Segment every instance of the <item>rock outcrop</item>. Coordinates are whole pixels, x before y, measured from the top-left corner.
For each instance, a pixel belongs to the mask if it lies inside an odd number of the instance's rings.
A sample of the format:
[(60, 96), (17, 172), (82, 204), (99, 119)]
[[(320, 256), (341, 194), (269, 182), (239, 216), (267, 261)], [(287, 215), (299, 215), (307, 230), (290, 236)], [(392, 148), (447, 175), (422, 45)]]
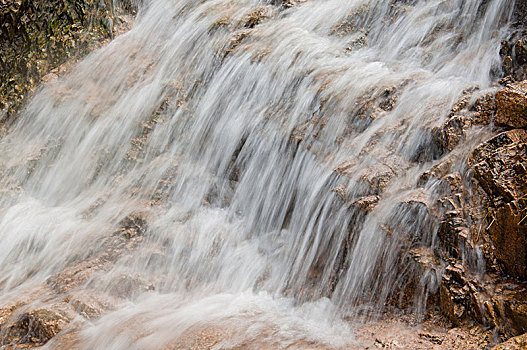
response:
[(527, 280), (527, 221), (523, 220), (527, 214), (527, 131), (519, 129), (501, 133), (478, 147), (473, 153), (470, 163), (474, 171), (474, 176), (485, 191), (489, 199), (489, 206), (487, 218), (489, 222), (487, 229), (497, 259), (504, 271), (511, 276)]
[[(438, 260), (431, 269), (440, 270), (439, 306), (442, 314), (455, 326), (476, 322), (491, 327), (502, 340), (526, 333), (527, 300), (525, 291), (527, 276), (527, 129), (527, 81), (514, 82), (523, 77), (520, 73), (526, 61), (522, 61), (520, 41), (514, 45), (514, 68), (505, 72), (508, 76), (506, 85), (495, 93), (489, 92), (481, 94), (476, 90), (467, 91), (453, 107), (448, 117), (442, 125), (434, 127), (431, 132), (433, 145), (441, 157), (434, 167), (424, 173), (420, 183), (434, 183), (439, 195), (436, 210), (442, 213), (438, 232), (439, 244), (434, 253), (434, 259)], [(479, 144), (474, 144), (470, 134), (483, 126), (490, 126), (493, 122), (495, 126)], [(517, 349), (523, 338), (517, 337), (497, 349)], [(461, 149), (468, 150), (470, 155), (465, 163), (459, 156)]]
[(501, 47), (500, 54), (502, 58), (502, 68), (506, 76), (502, 80), (503, 82), (512, 81), (521, 81), (527, 79), (527, 50), (526, 46), (527, 40), (525, 36), (525, 32), (520, 30), (513, 33), (508, 40), (503, 41)]
[(135, 13), (134, 5), (128, 0), (115, 2), (106, 0), (102, 1), (87, 0), (75, 1), (70, 0), (18, 1), (0, 0), (0, 124), (5, 123), (13, 118), (22, 106), (25, 98), (47, 74), (65, 62), (85, 55), (97, 47), (102, 42), (125, 30), (130, 22), (124, 15)]
[(522, 82), (510, 84), (504, 89), (497, 92), (495, 96), (496, 101), (497, 111), (495, 118), (495, 123), (500, 126), (515, 128), (527, 128), (527, 81), (522, 81)]

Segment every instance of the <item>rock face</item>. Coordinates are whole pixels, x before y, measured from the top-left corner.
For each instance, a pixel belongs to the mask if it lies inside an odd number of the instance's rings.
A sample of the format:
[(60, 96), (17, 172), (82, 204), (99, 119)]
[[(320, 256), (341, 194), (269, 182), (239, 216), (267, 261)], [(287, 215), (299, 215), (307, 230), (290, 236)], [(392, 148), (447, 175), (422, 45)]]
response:
[(504, 89), (497, 92), (495, 97), (496, 101), (497, 111), (495, 118), (495, 123), (501, 126), (516, 128), (523, 128), (527, 127), (527, 81), (524, 81), (509, 85)]
[(505, 132), (500, 134), (478, 147), (473, 153), (471, 162), (475, 177), (486, 192), (490, 200), (490, 206), (488, 214), (489, 222), (487, 229), (490, 236), (496, 257), (506, 273), (522, 279), (527, 279), (527, 223), (524, 219), (526, 214), (527, 202), (526, 196), (527, 192), (527, 131), (519, 129)]
[(96, 47), (97, 43), (112, 37), (126, 21), (120, 14), (129, 13), (135, 11), (130, 1), (126, 0), (115, 2), (104, 0), (99, 1), (89, 0), (74, 1), (70, 0), (20, 1), (0, 0), (0, 60), (0, 123), (10, 119), (21, 107), (25, 97), (41, 80), (44, 76), (67, 60), (85, 55)]
[(505, 81), (519, 81), (527, 79), (527, 69), (526, 65), (527, 61), (527, 52), (526, 45), (527, 39), (523, 32), (515, 32), (507, 41), (503, 41), (500, 52), (503, 64), (503, 70), (505, 74)]
[[(467, 91), (453, 107), (451, 113), (443, 124), (432, 129), (432, 141), (441, 157), (438, 163), (420, 177), (422, 182), (438, 181), (439, 200), (436, 204), (441, 214), (438, 235), (440, 243), (433, 253), (444, 267), (440, 269), (441, 277), (438, 303), (442, 314), (454, 325), (463, 325), (474, 321), (492, 328), (501, 339), (520, 335), (527, 332), (527, 298), (525, 282), (527, 278), (527, 160), (527, 81), (514, 82), (521, 75), (515, 75), (527, 60), (522, 61), (520, 47), (518, 43), (515, 47), (515, 72), (509, 71), (508, 85), (494, 94), (477, 95), (477, 91)], [(489, 124), (493, 119), (496, 126), (486, 140), (478, 145), (469, 140), (473, 129)], [(525, 348), (521, 336), (495, 349), (516, 349)], [(468, 148), (470, 155), (465, 165), (467, 170), (459, 170), (458, 150)], [(486, 273), (480, 267), (485, 257)]]

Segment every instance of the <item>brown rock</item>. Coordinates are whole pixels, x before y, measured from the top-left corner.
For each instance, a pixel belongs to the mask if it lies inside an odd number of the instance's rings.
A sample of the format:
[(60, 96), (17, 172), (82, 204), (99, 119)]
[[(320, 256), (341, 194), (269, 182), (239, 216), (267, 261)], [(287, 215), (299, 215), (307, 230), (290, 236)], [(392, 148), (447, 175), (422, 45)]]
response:
[[(508, 82), (515, 81), (519, 81), (527, 79), (527, 48), (526, 50), (527, 39), (525, 31), (520, 30), (513, 33), (509, 39), (502, 41), (501, 45), (500, 54), (502, 61), (502, 66), (505, 77), (502, 81)], [(525, 9), (527, 6), (524, 1), (517, 1), (516, 3), (515, 18), (520, 12), (524, 17), (526, 13)]]
[(496, 308), (503, 317), (504, 319), (504, 323), (503, 327), (506, 333), (514, 335), (519, 335), (527, 332), (527, 292), (524, 285), (515, 286), (509, 290), (505, 290), (495, 296), (494, 301), (495, 299)]
[(441, 313), (450, 321), (455, 325), (459, 325), (465, 320), (466, 316), (465, 300), (465, 296), (461, 289), (459, 288), (449, 286), (450, 278), (444, 276), (443, 280), (447, 283), (442, 283), (440, 289), (440, 305)]
[(146, 214), (141, 212), (133, 213), (127, 216), (119, 222), (119, 228), (116, 234), (119, 234), (129, 239), (138, 236), (143, 235), (147, 228), (146, 221)]
[(362, 197), (350, 204), (350, 207), (357, 207), (361, 209), (362, 210), (368, 211), (372, 211), (375, 207), (379, 201), (380, 197), (376, 195), (372, 195), (370, 196), (366, 196)]
[(5, 334), (3, 341), (4, 344), (30, 344), (38, 346), (44, 344), (64, 329), (73, 319), (75, 315), (67, 305), (61, 304), (43, 307), (28, 311), (18, 315), (12, 323), (8, 324), (4, 330)]
[(523, 350), (527, 349), (527, 333), (522, 335), (514, 337), (501, 344), (495, 346), (490, 350)]
[(364, 171), (360, 178), (366, 184), (370, 187), (373, 193), (381, 193), (385, 189), (389, 182), (396, 173), (387, 165), (382, 163), (376, 163), (371, 166)]
[(139, 276), (133, 276), (125, 274), (122, 274), (110, 282), (108, 289), (109, 294), (118, 297), (123, 297), (132, 298), (137, 295), (144, 292), (152, 291), (155, 289), (153, 285)]
[(527, 279), (527, 220), (525, 220), (527, 204), (527, 142), (527, 130), (518, 129), (502, 133), (478, 147), (472, 154), (471, 164), (474, 171), (474, 176), (485, 191), (490, 200), (491, 204), (489, 209), (487, 231), (492, 241), (495, 256), (505, 272), (515, 277)]
[(455, 257), (458, 258), (462, 256), (463, 249), (466, 247), (470, 233), (467, 227), (468, 225), (463, 215), (462, 210), (459, 209), (446, 212), (438, 230), (438, 235), (447, 251)]
[(527, 229), (525, 221), (521, 223), (521, 221), (524, 217), (525, 213), (522, 214), (512, 203), (508, 203), (499, 207), (493, 211), (493, 216), (490, 227), (488, 229), (492, 243), (495, 249), (495, 255), (504, 267), (505, 271), (513, 276), (523, 278), (527, 278)]
[(505, 88), (497, 92), (495, 97), (496, 101), (497, 111), (495, 118), (495, 121), (497, 125), (505, 126), (515, 128), (523, 128), (527, 127), (527, 81), (523, 81), (521, 82), (509, 85)]
[[(471, 129), (477, 126), (486, 125), (490, 124), (491, 118), (495, 113), (496, 107), (493, 94), (489, 93), (477, 96), (479, 92), (471, 89), (464, 94), (452, 108), (448, 118), (439, 126), (434, 127), (431, 131), (431, 141), (430, 148), (441, 154), (453, 151), (457, 146), (465, 140)], [(469, 102), (474, 99), (474, 102)]]
[(118, 302), (117, 299), (113, 298), (109, 295), (92, 292), (87, 292), (82, 290), (78, 290), (70, 293), (65, 301), (67, 301), (74, 309), (80, 315), (87, 319), (93, 319), (98, 317), (110, 310), (114, 309)]
[(422, 246), (417, 248), (416, 248), (409, 251), (409, 254), (416, 263), (421, 267), (421, 271), (436, 270), (440, 269), (440, 261), (435, 255), (432, 249), (428, 247)]

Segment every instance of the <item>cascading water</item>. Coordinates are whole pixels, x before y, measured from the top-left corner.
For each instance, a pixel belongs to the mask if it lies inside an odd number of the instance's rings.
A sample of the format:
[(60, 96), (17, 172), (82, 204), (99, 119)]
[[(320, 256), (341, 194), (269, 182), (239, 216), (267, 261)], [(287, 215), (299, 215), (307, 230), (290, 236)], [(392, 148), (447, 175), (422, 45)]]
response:
[[(252, 344), (267, 344), (271, 348), (320, 346), (349, 347), (353, 339), (348, 323), (379, 313), (388, 298), (412, 276), (404, 257), (410, 248), (435, 245), (436, 222), (423, 206), (411, 204), (434, 200), (434, 182), (418, 186), (419, 177), (440, 155), (430, 141), (430, 127), (441, 122), (464, 90), (475, 87), (489, 89), (499, 61), (498, 51), (514, 4), (513, 0), (415, 0), (411, 1), (349, 0), (308, 1), (284, 10), (268, 1), (246, 0), (153, 0), (143, 5), (132, 30), (89, 56), (64, 78), (40, 89), (0, 145), (0, 253), (0, 283), (4, 304), (25, 294), (36, 306), (54, 302), (48, 288), (76, 307), (79, 294), (111, 304), (103, 316), (73, 321), (78, 346), (88, 349), (158, 349), (172, 344), (193, 329), (215, 329), (223, 335), (214, 348), (238, 348)], [(426, 290), (435, 288), (435, 275), (422, 277), (422, 289), (417, 305), (425, 304)]]

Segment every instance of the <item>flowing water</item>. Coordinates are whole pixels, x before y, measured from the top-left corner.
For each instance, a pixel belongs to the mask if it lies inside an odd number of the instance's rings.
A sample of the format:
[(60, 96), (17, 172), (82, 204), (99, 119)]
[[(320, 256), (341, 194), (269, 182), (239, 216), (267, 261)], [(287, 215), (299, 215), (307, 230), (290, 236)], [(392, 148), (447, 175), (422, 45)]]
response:
[[(101, 317), (77, 320), (78, 344), (85, 349), (157, 349), (174, 344), (194, 330), (204, 329), (221, 334), (215, 348), (235, 348), (265, 343), (272, 348), (319, 346), (339, 348), (353, 345), (352, 324), (381, 313), (387, 299), (414, 277), (406, 256), (411, 247), (434, 247), (437, 222), (423, 206), (407, 204), (434, 201), (434, 183), (418, 186), (420, 175), (441, 157), (431, 141), (430, 127), (441, 123), (464, 90), (476, 87), (484, 91), (491, 89), (494, 71), (499, 73), (499, 44), (506, 37), (514, 0), (309, 0), (287, 9), (265, 0), (152, 0), (143, 2), (132, 30), (86, 58), (65, 77), (40, 89), (7, 135), (0, 142), (0, 282), (4, 303), (45, 284), (67, 296), (77, 292), (111, 298), (113, 304)], [(426, 301), (427, 292), (438, 287), (436, 274), (423, 274), (414, 305), (418, 313)], [(373, 203), (367, 211), (360, 208), (360, 200)], [(45, 304), (49, 298), (42, 296), (35, 303)]]

